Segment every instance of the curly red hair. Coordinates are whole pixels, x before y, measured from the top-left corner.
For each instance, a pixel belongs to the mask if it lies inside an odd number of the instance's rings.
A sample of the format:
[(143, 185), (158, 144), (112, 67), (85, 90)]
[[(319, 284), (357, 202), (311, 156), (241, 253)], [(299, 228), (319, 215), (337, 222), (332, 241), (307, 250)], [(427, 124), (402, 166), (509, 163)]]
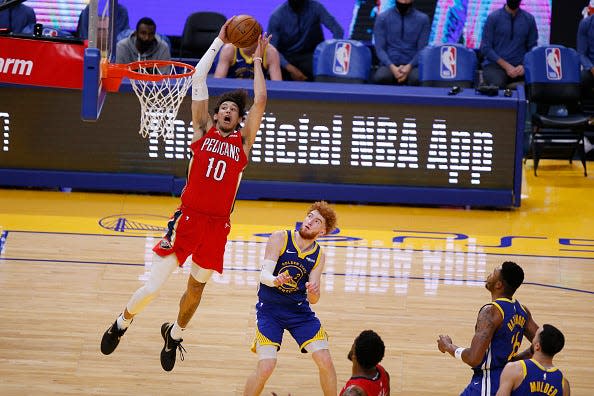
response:
[(326, 230), (326, 234), (330, 234), (336, 227), (337, 221), (337, 217), (336, 213), (332, 207), (325, 201), (318, 201), (312, 204), (307, 213), (311, 213), (313, 211), (317, 210), (320, 214), (325, 220)]

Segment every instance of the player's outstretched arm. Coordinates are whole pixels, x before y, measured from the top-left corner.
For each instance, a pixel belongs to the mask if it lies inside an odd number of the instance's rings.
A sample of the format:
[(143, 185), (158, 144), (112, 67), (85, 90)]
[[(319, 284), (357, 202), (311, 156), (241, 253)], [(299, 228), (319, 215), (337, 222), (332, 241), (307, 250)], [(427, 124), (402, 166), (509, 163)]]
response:
[(440, 335), (437, 340), (439, 350), (443, 353), (447, 352), (456, 358), (460, 359), (470, 366), (474, 367), (480, 364), (491, 342), (493, 335), (502, 323), (503, 317), (501, 311), (491, 304), (487, 304), (480, 310), (475, 328), (475, 334), (471, 342), (471, 346), (467, 348), (459, 347), (453, 343), (450, 337), (446, 335)]
[(500, 384), (496, 396), (510, 396), (513, 390), (517, 388), (521, 382), (523, 378), (523, 370), (521, 362), (511, 362), (507, 363), (500, 377)]
[(220, 31), (218, 36), (214, 40), (210, 47), (201, 58), (192, 77), (192, 118), (194, 133), (193, 142), (201, 138), (212, 125), (212, 121), (208, 109), (208, 90), (206, 82), (206, 78), (217, 54), (225, 43), (229, 43), (226, 33), (226, 27), (234, 17), (232, 17), (225, 22)]
[(244, 152), (248, 155), (256, 138), (256, 134), (260, 127), (262, 117), (265, 110), (267, 99), (267, 92), (265, 79), (262, 67), (262, 63), (263, 55), (271, 37), (265, 33), (258, 38), (258, 44), (253, 56), (254, 66), (254, 102), (249, 111), (242, 133), (244, 141)]

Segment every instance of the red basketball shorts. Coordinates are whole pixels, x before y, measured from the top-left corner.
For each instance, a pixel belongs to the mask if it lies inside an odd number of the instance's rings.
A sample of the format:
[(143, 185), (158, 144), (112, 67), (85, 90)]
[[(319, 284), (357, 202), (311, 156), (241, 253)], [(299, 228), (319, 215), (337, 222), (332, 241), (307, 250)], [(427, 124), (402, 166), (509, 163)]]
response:
[(180, 266), (184, 264), (188, 256), (192, 255), (192, 260), (202, 268), (214, 270), (223, 273), (223, 262), (226, 243), (231, 227), (229, 218), (213, 217), (185, 208), (179, 208), (173, 215), (168, 223), (168, 231), (158, 243), (154, 246), (153, 251), (162, 257), (175, 253)]

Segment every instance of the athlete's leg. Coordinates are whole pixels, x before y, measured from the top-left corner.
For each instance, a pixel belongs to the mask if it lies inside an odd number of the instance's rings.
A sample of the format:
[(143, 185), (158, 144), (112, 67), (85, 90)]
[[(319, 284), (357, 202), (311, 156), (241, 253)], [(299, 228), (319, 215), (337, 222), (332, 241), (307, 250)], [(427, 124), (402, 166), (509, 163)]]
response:
[(273, 373), (277, 360), (276, 355), (277, 351), (277, 347), (272, 345), (258, 345), (256, 349), (258, 354), (259, 359), (255, 370), (247, 379), (244, 389), (243, 396), (255, 396), (260, 395), (267, 381)]
[(133, 317), (144, 309), (158, 294), (160, 290), (173, 271), (177, 268), (178, 262), (175, 253), (164, 257), (154, 254), (153, 262), (148, 281), (133, 294), (126, 306), (123, 313), (119, 315), (115, 322), (104, 332), (101, 342), (101, 352), (107, 355), (112, 353), (117, 347), (121, 338), (124, 334), (131, 323)]
[(214, 271), (205, 269), (193, 262), (191, 273), (188, 279), (187, 288), (185, 292), (180, 299), (178, 316), (177, 319), (177, 323), (182, 329), (186, 327), (194, 314), (201, 301), (202, 294), (205, 286)]
[(326, 342), (324, 341), (314, 341), (305, 348), (309, 351), (316, 349), (312, 354), (312, 357), (318, 368), (321, 387), (325, 396), (337, 394), (337, 377), (335, 368)]
[(177, 350), (179, 350), (182, 361), (185, 350), (181, 344), (183, 340), (182, 337), (182, 332), (190, 321), (200, 303), (204, 287), (211, 276), (213, 271), (201, 267), (193, 262), (191, 273), (189, 277), (186, 290), (180, 299), (178, 315), (176, 322), (172, 324), (167, 322), (162, 324), (161, 332), (164, 342), (164, 346), (161, 352), (160, 360), (162, 367), (165, 371), (171, 371), (176, 363)]
[(165, 283), (172, 273), (179, 265), (175, 253), (164, 257), (159, 256), (153, 252), (153, 262), (148, 279), (145, 285), (136, 290), (126, 305), (123, 316), (125, 320), (130, 320), (144, 309), (150, 302), (156, 298)]

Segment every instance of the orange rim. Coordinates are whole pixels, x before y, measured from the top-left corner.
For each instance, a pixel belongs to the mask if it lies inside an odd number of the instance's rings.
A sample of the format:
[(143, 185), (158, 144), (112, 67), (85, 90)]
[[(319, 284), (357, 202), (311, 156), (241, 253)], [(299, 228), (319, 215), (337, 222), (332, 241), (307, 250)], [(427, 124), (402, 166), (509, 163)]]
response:
[[(188, 64), (182, 62), (159, 60), (148, 60), (144, 61), (138, 61), (126, 64), (117, 64), (107, 63), (103, 65), (103, 74), (104, 78), (114, 78), (121, 79), (124, 77), (137, 80), (154, 81), (161, 81), (167, 79), (174, 79), (188, 77), (194, 73), (195, 68)], [(155, 67), (160, 68), (170, 66), (176, 66), (184, 68), (188, 71), (184, 73), (168, 74), (163, 75), (157, 74), (150, 74), (142, 73), (135, 71), (141, 68), (150, 68)]]

